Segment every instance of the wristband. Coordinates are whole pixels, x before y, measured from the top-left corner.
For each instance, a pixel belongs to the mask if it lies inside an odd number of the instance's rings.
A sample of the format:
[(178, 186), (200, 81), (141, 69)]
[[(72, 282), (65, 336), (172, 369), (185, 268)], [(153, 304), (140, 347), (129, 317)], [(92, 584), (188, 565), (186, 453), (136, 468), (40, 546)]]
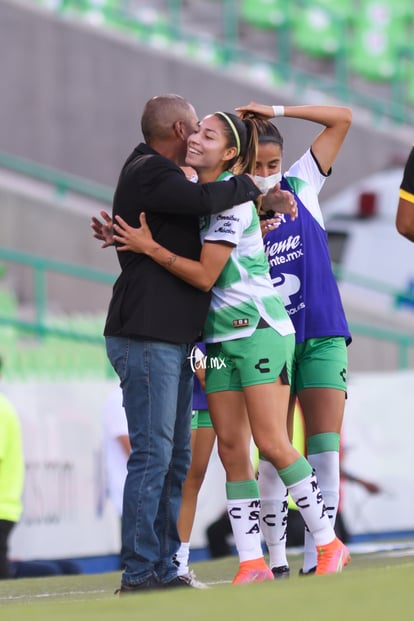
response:
[(272, 108), (274, 117), (280, 117), (285, 115), (285, 107), (281, 105), (272, 106)]

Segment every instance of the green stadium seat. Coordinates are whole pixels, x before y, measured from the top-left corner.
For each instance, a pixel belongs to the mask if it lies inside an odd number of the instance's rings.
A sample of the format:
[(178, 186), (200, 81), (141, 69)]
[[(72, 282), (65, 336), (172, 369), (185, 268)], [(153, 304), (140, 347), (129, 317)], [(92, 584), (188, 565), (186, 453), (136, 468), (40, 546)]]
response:
[(338, 1), (334, 3), (327, 0), (317, 0), (299, 3), (292, 19), (292, 46), (301, 52), (315, 58), (332, 58), (344, 50), (346, 31), (353, 17), (352, 3), (348, 2)]
[(366, 79), (374, 81), (389, 81), (399, 78), (401, 73), (400, 52), (407, 39), (407, 22), (399, 10), (398, 5), (393, 5), (389, 2), (377, 2), (373, 0), (363, 0), (361, 10), (355, 22), (353, 32), (348, 44), (347, 49), (350, 71)]
[(250, 25), (259, 28), (273, 30), (280, 27), (286, 23), (288, 18), (289, 4), (281, 0), (241, 0), (240, 4), (239, 15), (240, 19)]
[(141, 21), (134, 15), (125, 9), (125, 4), (119, 0), (60, 0), (61, 5), (60, 10), (64, 13), (70, 15), (75, 15), (93, 25), (99, 27), (105, 27), (124, 32), (136, 38), (144, 38), (149, 32), (148, 25)]

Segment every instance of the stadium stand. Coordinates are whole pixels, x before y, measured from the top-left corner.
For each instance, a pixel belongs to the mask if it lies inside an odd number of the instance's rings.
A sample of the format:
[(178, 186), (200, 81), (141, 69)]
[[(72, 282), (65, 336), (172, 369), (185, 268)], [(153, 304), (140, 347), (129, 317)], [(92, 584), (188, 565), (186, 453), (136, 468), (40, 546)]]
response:
[[(413, 89), (410, 78), (414, 73), (414, 62), (410, 42), (413, 31), (414, 11), (412, 4), (403, 0), (338, 0), (334, 3), (329, 0), (298, 0), (286, 3), (281, 0), (197, 0), (188, 3), (183, 0), (155, 0), (151, 3), (137, 0), (31, 0), (63, 15), (82, 19), (95, 26), (117, 30), (156, 47), (173, 46), (184, 55), (218, 66), (236, 61), (247, 64), (249, 56), (255, 67), (260, 66), (270, 76), (278, 75), (302, 83), (315, 77), (319, 81), (323, 75), (334, 81), (334, 90), (338, 96), (379, 111), (378, 96), (384, 97), (382, 111), (398, 122), (412, 122), (414, 115)], [(315, 59), (331, 61), (331, 64), (309, 65)], [(290, 62), (288, 72), (283, 65)]]
[[(42, 286), (35, 294), (35, 302), (31, 305), (22, 305), (17, 298), (12, 277), (7, 278), (7, 268), (3, 267), (0, 285), (0, 352), (2, 357), (7, 360), (3, 375), (6, 380), (17, 379), (106, 379), (114, 377), (113, 371), (108, 362), (102, 334), (105, 321), (105, 312), (60, 313), (51, 311), (45, 298), (46, 292)], [(61, 273), (72, 271), (75, 277), (80, 267), (61, 264)], [(45, 269), (54, 269), (53, 262), (45, 259)], [(33, 257), (32, 268), (39, 264), (39, 258)], [(9, 264), (13, 264), (12, 256), (9, 256)], [(25, 262), (30, 266), (30, 256)], [(35, 269), (32, 276), (36, 280)]]
[[(219, 67), (236, 60), (246, 65), (246, 72), (257, 83), (262, 76), (276, 81), (288, 73), (294, 74), (293, 65), (282, 67), (287, 59), (298, 62), (298, 55), (333, 60), (333, 79), (338, 79), (337, 66), (346, 59), (349, 71), (351, 57), (349, 51), (358, 39), (355, 35), (359, 27), (365, 32), (374, 25), (367, 16), (375, 4), (380, 16), (388, 15), (388, 26), (384, 27), (380, 18), (377, 28), (389, 34), (395, 26), (399, 34), (390, 36), (390, 53), (396, 62), (396, 48), (406, 47), (403, 81), (398, 83), (411, 98), (414, 107), (414, 61), (407, 38), (413, 27), (414, 10), (401, 0), (393, 0), (392, 9), (379, 11), (378, 6), (391, 7), (391, 2), (348, 1), (338, 0), (334, 5), (326, 0), (289, 2), (288, 10), (280, 0), (243, 0), (239, 2), (214, 0), (196, 0), (189, 2), (155, 0), (151, 3), (133, 0), (31, 0), (46, 10), (55, 12), (64, 19), (84, 21), (95, 28), (105, 28), (156, 46), (174, 45), (186, 55)], [(8, 358), (7, 373), (11, 376), (41, 376), (45, 374), (55, 377), (108, 377), (111, 373), (107, 362), (102, 339), (104, 316), (92, 314), (50, 314), (49, 310), (41, 321), (25, 321), (12, 290), (3, 285), (0, 289), (0, 344)], [(56, 171), (42, 171), (42, 180), (56, 184), (58, 193), (64, 195), (76, 185), (78, 192), (89, 194), (96, 199), (107, 199), (109, 194), (89, 185), (62, 173), (57, 178)], [(8, 155), (0, 165), (18, 168), (23, 174), (38, 176), (41, 172), (15, 161)], [(360, 72), (360, 77), (368, 82), (375, 79), (372, 74)], [(391, 78), (384, 74), (378, 79), (389, 86)], [(272, 45), (260, 47), (262, 56), (258, 56), (258, 40)], [(341, 95), (349, 84), (341, 82)], [(305, 34), (312, 35), (305, 40)]]

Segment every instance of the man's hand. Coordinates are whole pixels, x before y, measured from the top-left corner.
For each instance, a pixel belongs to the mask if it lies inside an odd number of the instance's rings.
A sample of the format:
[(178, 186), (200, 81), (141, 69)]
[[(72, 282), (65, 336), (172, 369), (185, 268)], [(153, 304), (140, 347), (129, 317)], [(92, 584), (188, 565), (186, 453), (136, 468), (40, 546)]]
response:
[(101, 222), (97, 217), (92, 217), (90, 226), (94, 232), (93, 237), (105, 243), (100, 246), (104, 248), (114, 245), (113, 230), (113, 223), (111, 218), (108, 213), (104, 211), (100, 211), (100, 214), (104, 221), (105, 222)]
[(271, 211), (290, 215), (292, 220), (295, 220), (298, 214), (297, 205), (295, 198), (289, 191), (280, 189), (280, 184), (277, 184), (267, 192), (267, 194), (263, 195), (261, 199), (261, 211), (264, 212)]

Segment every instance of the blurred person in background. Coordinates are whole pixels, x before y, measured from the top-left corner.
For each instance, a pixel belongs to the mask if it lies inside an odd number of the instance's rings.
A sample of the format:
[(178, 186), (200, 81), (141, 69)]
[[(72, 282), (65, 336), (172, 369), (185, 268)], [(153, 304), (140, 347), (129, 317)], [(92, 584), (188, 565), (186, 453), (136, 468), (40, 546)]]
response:
[(398, 232), (412, 242), (414, 242), (414, 145), (411, 150), (405, 165), (404, 171), (399, 193), (399, 199), (396, 218), (396, 227)]
[[(0, 579), (5, 579), (13, 577), (8, 556), (9, 538), (13, 529), (19, 521), (22, 513), (22, 496), (24, 480), (24, 462), (20, 422), (12, 404), (4, 394), (0, 394)], [(0, 357), (0, 375), (2, 369), (3, 361)]]
[(108, 396), (104, 404), (102, 417), (103, 437), (103, 448), (104, 452), (107, 492), (120, 518), (122, 515), (122, 506), (124, 485), (127, 472), (127, 463), (130, 452), (130, 446), (127, 422), (125, 411), (122, 404), (122, 390), (117, 386)]
[[(22, 499), (24, 480), (24, 457), (20, 422), (14, 406), (4, 394), (0, 394), (0, 579), (19, 578), (28, 578), (66, 574), (77, 574), (82, 571), (76, 562), (69, 560), (22, 560), (10, 559), (8, 551), (11, 532), (18, 523), (22, 514)], [(3, 362), (0, 357), (0, 376)]]
[(130, 445), (126, 415), (122, 403), (122, 391), (118, 385), (108, 396), (104, 404), (102, 418), (103, 444), (103, 449), (105, 472), (106, 490), (119, 518), (119, 525), (121, 526), (122, 515), (123, 493), (125, 480), (127, 472), (127, 463), (130, 452)]

